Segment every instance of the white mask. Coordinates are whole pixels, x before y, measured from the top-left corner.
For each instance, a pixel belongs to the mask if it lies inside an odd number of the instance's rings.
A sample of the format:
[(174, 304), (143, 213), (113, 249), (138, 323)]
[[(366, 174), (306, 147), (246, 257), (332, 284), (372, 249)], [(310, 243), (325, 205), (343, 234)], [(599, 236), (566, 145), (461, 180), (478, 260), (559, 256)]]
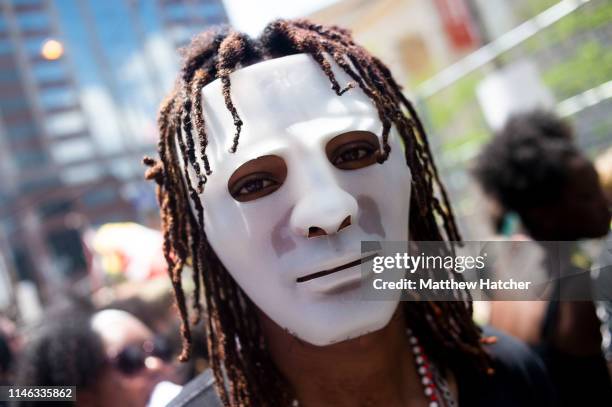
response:
[[(200, 198), (204, 208), (205, 230), (210, 243), (225, 267), (248, 296), (271, 320), (303, 341), (321, 346), (360, 336), (382, 328), (388, 323), (399, 301), (367, 301), (360, 298), (360, 264), (315, 278), (311, 275), (361, 260), (360, 242), (366, 240), (407, 241), (411, 177), (396, 130), (391, 131), (389, 142), (392, 149), (388, 159), (382, 166), (369, 158), (379, 147), (382, 125), (373, 102), (357, 87), (337, 97), (324, 73), (309, 55), (299, 54), (266, 61), (239, 70), (230, 75), (232, 100), (243, 122), (237, 153), (229, 153), (235, 133), (233, 119), (225, 104), (220, 79), (203, 88), (203, 104), (208, 140), (207, 154), (212, 172)], [(340, 85), (350, 83), (350, 78), (333, 62), (334, 73)], [(250, 177), (250, 183), (239, 181), (254, 171), (264, 171), (270, 175)], [(340, 169), (351, 165), (362, 167), (357, 169)], [(248, 162), (237, 175), (231, 175)]]

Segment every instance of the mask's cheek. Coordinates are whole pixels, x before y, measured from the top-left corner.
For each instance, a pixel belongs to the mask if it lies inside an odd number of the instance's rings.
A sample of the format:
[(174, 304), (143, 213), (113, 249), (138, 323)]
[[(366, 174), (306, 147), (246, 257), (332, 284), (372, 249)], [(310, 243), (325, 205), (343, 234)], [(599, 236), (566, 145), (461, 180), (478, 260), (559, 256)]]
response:
[(205, 228), (208, 239), (214, 250), (225, 266), (232, 274), (240, 273), (244, 270), (278, 270), (279, 259), (286, 257), (297, 248), (297, 243), (289, 228), (289, 220), (292, 209), (291, 203), (278, 191), (273, 194), (255, 201), (244, 203), (237, 202), (232, 198), (215, 200), (214, 197), (207, 199), (208, 203), (205, 209)]
[(401, 139), (394, 129), (389, 141), (392, 150), (386, 162), (381, 165), (381, 170), (386, 181), (381, 185), (380, 198), (380, 204), (383, 221), (383, 225), (386, 227), (387, 233), (386, 241), (399, 240), (404, 241), (408, 240), (408, 230), (412, 177), (404, 155), (404, 146), (400, 143)]
[(287, 327), (287, 320), (297, 319), (300, 306), (295, 304), (296, 298), (295, 280), (282, 273), (286, 268), (282, 266), (284, 260), (291, 257), (290, 253), (298, 247), (288, 228), (288, 221), (292, 207), (269, 197), (260, 201), (234, 204), (228, 201), (220, 202), (209, 206), (208, 221), (206, 229), (212, 247), (227, 270), (248, 297), (267, 315), (283, 327)]
[(383, 219), (380, 206), (376, 201), (374, 197), (366, 195), (360, 195), (357, 199), (359, 210), (360, 212), (358, 222), (359, 227), (366, 233), (369, 235), (376, 235), (382, 240), (386, 238), (387, 233), (383, 224)]
[(288, 209), (285, 212), (278, 221), (274, 224), (270, 234), (270, 241), (273, 251), (277, 258), (280, 258), (296, 249), (297, 245), (294, 238), (291, 233), (289, 221), (293, 210), (293, 206)]

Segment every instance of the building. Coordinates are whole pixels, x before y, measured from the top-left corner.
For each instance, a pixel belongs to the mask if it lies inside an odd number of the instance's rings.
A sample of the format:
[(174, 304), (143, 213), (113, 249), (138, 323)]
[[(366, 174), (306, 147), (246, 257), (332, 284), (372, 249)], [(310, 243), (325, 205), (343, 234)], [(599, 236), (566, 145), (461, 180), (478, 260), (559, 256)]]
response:
[(87, 259), (81, 243), (81, 233), (86, 228), (107, 222), (128, 220), (146, 222), (155, 207), (153, 186), (144, 183), (141, 159), (144, 154), (154, 154), (156, 135), (155, 117), (158, 103), (171, 86), (178, 68), (177, 47), (183, 45), (196, 33), (210, 25), (225, 22), (226, 16), (220, 0), (167, 0), (149, 1), (127, 0), (98, 1), (92, 0), (67, 0), (59, 2), (44, 0), (6, 0), (0, 5), (0, 208), (0, 246), (12, 281), (31, 280), (37, 283), (43, 299), (56, 288), (79, 281), (86, 281)]
[(308, 16), (308, 18), (320, 24), (337, 25), (351, 29), (355, 39), (389, 66), (400, 83), (407, 86), (414, 85), (427, 78), (458, 59), (479, 45), (479, 37), (473, 25), (465, 2), (450, 0), (422, 1), (418, 0), (341, 0)]

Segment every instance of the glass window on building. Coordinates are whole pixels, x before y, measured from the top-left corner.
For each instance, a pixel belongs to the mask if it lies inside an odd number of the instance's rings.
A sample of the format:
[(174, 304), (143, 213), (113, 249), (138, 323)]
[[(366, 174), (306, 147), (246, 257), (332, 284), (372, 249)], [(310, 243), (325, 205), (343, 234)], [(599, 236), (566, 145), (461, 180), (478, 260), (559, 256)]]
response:
[(21, 6), (21, 5), (26, 6), (36, 6), (41, 4), (42, 2), (42, 0), (13, 0), (13, 4)]
[(40, 95), (40, 101), (44, 109), (48, 109), (62, 107), (66, 107), (74, 105), (77, 101), (75, 92), (70, 88), (52, 88), (41, 90)]
[(22, 182), (19, 188), (21, 193), (25, 194), (37, 191), (54, 189), (59, 187), (62, 185), (60, 181), (55, 174), (51, 174), (47, 176), (41, 176)]
[(17, 141), (20, 140), (32, 139), (38, 135), (38, 130), (34, 123), (18, 123), (17, 124), (5, 125), (5, 128), (8, 139)]
[(12, 53), (14, 49), (13, 44), (7, 36), (5, 35), (0, 34), (0, 56), (5, 56), (8, 54)]
[[(29, 108), (29, 102), (24, 98), (13, 98), (9, 99), (0, 97), (0, 110), (4, 116), (8, 114), (25, 110)], [(13, 71), (0, 71), (0, 77), (3, 80), (8, 79), (12, 77), (17, 79), (17, 72)]]
[(40, 54), (45, 38), (37, 37), (33, 38), (29, 38), (24, 41), (24, 47), (26, 51), (29, 56), (35, 56), (39, 54)]
[[(20, 76), (18, 72), (16, 70), (12, 69), (4, 70), (0, 69), (0, 83), (4, 83), (2, 82), (9, 83), (17, 82), (20, 80)], [(13, 100), (15, 99), (10, 99)]]
[(63, 62), (57, 61), (46, 61), (37, 63), (32, 67), (32, 71), (34, 76), (39, 82), (42, 81), (56, 80), (65, 78), (67, 75)]
[[(109, 170), (111, 174), (118, 178), (123, 180), (127, 180), (135, 177), (134, 168), (130, 160), (126, 160), (125, 158), (121, 158), (110, 161)], [(142, 166), (140, 166), (139, 170), (142, 174)]]
[(82, 204), (90, 208), (93, 208), (107, 205), (115, 202), (120, 199), (118, 192), (114, 186), (105, 186), (96, 188), (83, 195), (81, 199)]
[(185, 5), (180, 3), (174, 4), (169, 4), (165, 6), (163, 11), (165, 15), (171, 19), (183, 19), (189, 16), (188, 10)]
[(182, 44), (187, 43), (190, 41), (193, 34), (189, 28), (182, 26), (175, 26), (170, 29), (170, 36), (176, 44)]
[(21, 170), (26, 170), (32, 167), (40, 166), (44, 166), (48, 164), (49, 160), (47, 155), (45, 151), (38, 149), (33, 148), (31, 149), (15, 149), (12, 154), (12, 156), (17, 167)]
[(76, 110), (50, 115), (46, 120), (46, 130), (51, 137), (77, 133), (86, 130), (86, 124), (83, 116), (80, 111)]
[(92, 158), (96, 152), (90, 139), (86, 137), (78, 137), (80, 138), (75, 138), (64, 141), (57, 141), (52, 144), (50, 150), (54, 161), (59, 164), (65, 164), (77, 161), (83, 161)]
[(23, 30), (36, 30), (43, 29), (47, 28), (50, 24), (50, 22), (48, 14), (43, 12), (37, 11), (31, 12), (25, 12), (17, 14), (17, 19), (19, 27)]
[(103, 175), (103, 171), (100, 165), (96, 163), (90, 163), (81, 165), (72, 166), (63, 170), (61, 174), (62, 179), (66, 184), (73, 185), (82, 184), (94, 181), (98, 179)]
[(101, 153), (108, 154), (119, 153), (125, 149), (126, 143), (123, 137), (121, 117), (118, 113), (118, 109), (108, 91), (108, 90), (100, 86), (92, 86), (81, 91), (81, 100), (83, 112), (86, 116), (90, 133), (99, 148)]
[(196, 16), (200, 16), (204, 17), (208, 20), (210, 19), (225, 20), (225, 13), (223, 7), (218, 3), (206, 3), (194, 5)]

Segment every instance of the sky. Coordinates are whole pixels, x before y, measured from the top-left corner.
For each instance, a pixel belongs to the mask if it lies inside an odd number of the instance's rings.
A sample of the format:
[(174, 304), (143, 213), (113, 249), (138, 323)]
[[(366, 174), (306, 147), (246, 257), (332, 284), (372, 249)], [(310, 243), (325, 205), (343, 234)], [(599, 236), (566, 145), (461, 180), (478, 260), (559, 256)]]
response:
[(290, 18), (301, 17), (330, 5), (337, 2), (339, 0), (260, 0), (256, 1), (240, 0), (223, 0), (231, 24), (237, 29), (251, 35), (258, 35), (268, 22), (276, 18)]

